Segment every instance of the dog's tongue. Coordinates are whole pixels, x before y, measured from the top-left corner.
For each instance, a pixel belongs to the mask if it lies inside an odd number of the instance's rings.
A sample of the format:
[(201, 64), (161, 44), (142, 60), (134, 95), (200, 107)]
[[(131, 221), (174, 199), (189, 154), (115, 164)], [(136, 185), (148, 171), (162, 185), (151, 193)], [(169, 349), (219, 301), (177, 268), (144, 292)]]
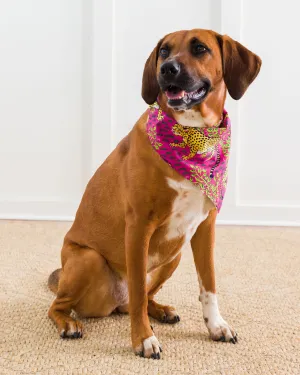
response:
[(177, 89), (179, 88), (175, 88), (173, 89), (169, 89), (165, 92), (168, 99), (177, 100), (183, 98), (185, 94), (185, 91), (183, 90)]

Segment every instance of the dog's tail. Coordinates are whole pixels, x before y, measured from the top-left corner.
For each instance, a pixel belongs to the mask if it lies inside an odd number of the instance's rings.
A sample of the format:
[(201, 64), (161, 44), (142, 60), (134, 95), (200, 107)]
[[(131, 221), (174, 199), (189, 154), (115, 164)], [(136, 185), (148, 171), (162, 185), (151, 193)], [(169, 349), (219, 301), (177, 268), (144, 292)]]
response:
[(51, 273), (48, 279), (48, 286), (51, 291), (56, 294), (58, 289), (58, 285), (61, 274), (62, 269), (61, 268), (56, 270)]

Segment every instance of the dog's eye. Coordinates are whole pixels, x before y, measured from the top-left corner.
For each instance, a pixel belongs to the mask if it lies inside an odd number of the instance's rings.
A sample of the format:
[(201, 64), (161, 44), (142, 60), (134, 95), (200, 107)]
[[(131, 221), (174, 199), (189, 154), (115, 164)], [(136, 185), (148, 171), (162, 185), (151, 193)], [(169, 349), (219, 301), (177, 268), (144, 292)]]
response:
[(163, 47), (163, 48), (160, 49), (160, 56), (163, 58), (167, 58), (169, 54), (169, 50), (168, 49)]
[(198, 55), (203, 53), (207, 51), (207, 48), (200, 44), (196, 45), (193, 48), (193, 52)]

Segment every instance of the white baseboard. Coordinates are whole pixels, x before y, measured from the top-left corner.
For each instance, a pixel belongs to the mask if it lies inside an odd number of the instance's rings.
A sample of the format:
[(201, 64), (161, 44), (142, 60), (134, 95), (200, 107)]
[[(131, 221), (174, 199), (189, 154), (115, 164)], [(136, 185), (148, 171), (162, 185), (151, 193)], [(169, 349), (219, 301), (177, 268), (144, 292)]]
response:
[(21, 199), (17, 201), (0, 201), (0, 220), (29, 220), (36, 221), (34, 220), (57, 221), (73, 221), (80, 201), (78, 200), (69, 200), (69, 201), (61, 199), (45, 200), (31, 200)]
[[(51, 200), (40, 201), (36, 200), (0, 201), (0, 220), (21, 220), (44, 221), (74, 221), (75, 214), (79, 204), (80, 200), (76, 199), (67, 201), (55, 199)], [(300, 209), (297, 207), (245, 207), (242, 206), (238, 207), (224, 207), (217, 219), (217, 225), (264, 226), (289, 227), (300, 227)]]
[(23, 214), (17, 215), (1, 215), (0, 213), (0, 220), (11, 220), (30, 221), (63, 221), (70, 222), (74, 221), (74, 216), (59, 216), (53, 215), (55, 216), (39, 215), (21, 215)]
[(217, 225), (224, 225), (231, 226), (229, 225), (236, 226), (265, 226), (284, 227), (300, 227), (300, 223), (298, 222), (281, 221), (277, 221), (251, 220), (217, 220)]
[[(232, 226), (264, 226), (285, 227), (300, 227), (300, 222), (279, 221), (249, 220), (227, 220), (223, 219), (221, 220), (217, 220), (217, 225)], [(0, 220), (13, 220), (36, 221), (63, 221), (70, 222), (74, 221), (74, 216), (62, 215), (29, 215), (22, 214), (18, 215), (0, 215)]]

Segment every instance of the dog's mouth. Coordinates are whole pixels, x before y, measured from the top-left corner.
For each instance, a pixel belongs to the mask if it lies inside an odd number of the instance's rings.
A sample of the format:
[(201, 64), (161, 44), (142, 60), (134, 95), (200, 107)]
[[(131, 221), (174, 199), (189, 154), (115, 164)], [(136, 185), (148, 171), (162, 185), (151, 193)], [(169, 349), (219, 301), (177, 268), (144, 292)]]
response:
[(175, 85), (170, 85), (163, 91), (168, 99), (168, 106), (172, 107), (172, 108), (177, 110), (188, 109), (197, 104), (201, 103), (207, 95), (210, 89), (209, 83), (203, 81), (198, 88), (192, 91), (185, 90)]

